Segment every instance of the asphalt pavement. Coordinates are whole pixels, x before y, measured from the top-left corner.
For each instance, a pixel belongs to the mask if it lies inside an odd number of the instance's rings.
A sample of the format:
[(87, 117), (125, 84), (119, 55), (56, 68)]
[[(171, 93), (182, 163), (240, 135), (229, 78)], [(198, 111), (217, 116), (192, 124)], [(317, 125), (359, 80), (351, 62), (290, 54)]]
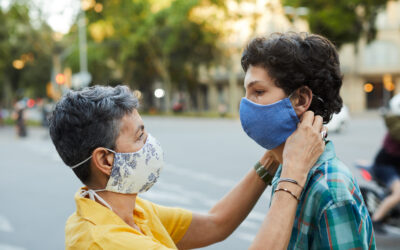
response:
[[(0, 127), (0, 250), (45, 249), (64, 249), (64, 227), (66, 219), (75, 209), (73, 195), (81, 185), (70, 169), (63, 164), (49, 138), (44, 128), (28, 128), (28, 138), (17, 138), (13, 127)], [(245, 135), (238, 120), (223, 119), (155, 117), (143, 117), (146, 129), (160, 141), (164, 149), (166, 157), (166, 165), (157, 184), (141, 197), (163, 205), (183, 207), (198, 212), (206, 212), (246, 174), (263, 154), (263, 150)], [(353, 118), (346, 130), (339, 134), (330, 133), (328, 138), (334, 142), (338, 157), (350, 167), (356, 176), (358, 175), (353, 166), (356, 159), (372, 160), (380, 145), (385, 132), (383, 121), (376, 114), (368, 114)], [(242, 224), (227, 240), (203, 249), (247, 249), (257, 232), (268, 210), (270, 189), (267, 189), (249, 216)], [(377, 235), (378, 249), (398, 249), (400, 238), (396, 236), (381, 236)]]

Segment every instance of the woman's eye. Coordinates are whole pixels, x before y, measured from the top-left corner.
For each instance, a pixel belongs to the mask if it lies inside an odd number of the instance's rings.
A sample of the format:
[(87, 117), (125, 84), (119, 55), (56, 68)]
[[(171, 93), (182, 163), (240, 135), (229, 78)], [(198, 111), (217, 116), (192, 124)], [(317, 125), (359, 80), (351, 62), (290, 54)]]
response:
[(258, 95), (261, 95), (266, 91), (262, 90), (257, 90), (254, 92)]
[(138, 139), (141, 140), (143, 137), (144, 133), (142, 132), (139, 137)]

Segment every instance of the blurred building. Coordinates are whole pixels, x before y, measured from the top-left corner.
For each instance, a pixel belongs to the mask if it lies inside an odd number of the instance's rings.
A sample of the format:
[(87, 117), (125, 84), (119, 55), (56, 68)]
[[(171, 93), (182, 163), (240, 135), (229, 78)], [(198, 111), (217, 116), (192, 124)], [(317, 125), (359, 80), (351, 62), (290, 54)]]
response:
[[(276, 32), (284, 32), (289, 30), (296, 31), (309, 31), (307, 22), (301, 16), (307, 14), (307, 8), (298, 8), (282, 7), (280, 0), (257, 0), (255, 1), (228, 1), (227, 5), (229, 16), (221, 18), (221, 23), (214, 19), (220, 15), (214, 10), (209, 9), (205, 6), (199, 13), (202, 17), (212, 16), (213, 26), (219, 26), (226, 33), (219, 45), (224, 53), (217, 65), (210, 69), (202, 68), (200, 75), (200, 83), (197, 99), (197, 106), (200, 111), (209, 111), (223, 113), (237, 114), (238, 112), (240, 101), (245, 94), (243, 85), (244, 75), (240, 62), (242, 51), (251, 38)], [(288, 16), (293, 19), (289, 21)]]
[(361, 39), (356, 45), (352, 44), (344, 45), (340, 51), (341, 62), (344, 79), (341, 95), (351, 111), (358, 112), (370, 109), (375, 109), (387, 105), (388, 100), (395, 94), (400, 93), (400, 1), (389, 1), (386, 8), (377, 15), (376, 25), (377, 29), (377, 35), (374, 41), (367, 43), (365, 39)]
[[(231, 19), (224, 17), (224, 23), (219, 25), (228, 32), (220, 45), (226, 53), (217, 66), (210, 69), (202, 69), (200, 80), (201, 82), (197, 96), (197, 106), (200, 111), (211, 111), (215, 112), (237, 114), (240, 100), (244, 95), (244, 89), (243, 84), (244, 74), (240, 64), (241, 53), (244, 47), (252, 37), (269, 34), (273, 32), (298, 31), (309, 31), (308, 23), (301, 17), (307, 14), (307, 9), (303, 8), (294, 9), (290, 7), (282, 7), (280, 0), (259, 0), (255, 1), (229, 1), (228, 7), (232, 17)], [(345, 103), (349, 108), (351, 112), (360, 112), (370, 109), (375, 109), (387, 104), (388, 100), (395, 94), (400, 92), (400, 1), (388, 1), (387, 7), (379, 12), (376, 22), (377, 30), (377, 35), (375, 40), (369, 43), (363, 38), (356, 44), (344, 44), (339, 52), (344, 80), (341, 94)], [(204, 11), (200, 14), (205, 16)]]

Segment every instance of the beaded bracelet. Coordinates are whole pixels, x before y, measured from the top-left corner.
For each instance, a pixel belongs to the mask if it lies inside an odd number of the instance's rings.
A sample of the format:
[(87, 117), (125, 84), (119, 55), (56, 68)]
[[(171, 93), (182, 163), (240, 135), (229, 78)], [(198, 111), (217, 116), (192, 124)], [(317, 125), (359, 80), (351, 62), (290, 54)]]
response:
[(300, 200), (298, 197), (289, 190), (285, 188), (280, 188), (278, 189), (277, 189), (273, 192), (275, 193), (279, 191), (283, 191), (288, 193), (297, 200), (298, 203)]

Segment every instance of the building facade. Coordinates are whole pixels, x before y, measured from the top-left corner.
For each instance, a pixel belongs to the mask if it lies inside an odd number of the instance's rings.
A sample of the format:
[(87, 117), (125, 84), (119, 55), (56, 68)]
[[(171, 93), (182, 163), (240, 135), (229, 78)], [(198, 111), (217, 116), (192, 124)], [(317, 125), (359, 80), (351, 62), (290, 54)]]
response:
[[(307, 9), (303, 8), (294, 9), (289, 7), (282, 7), (280, 0), (259, 0), (255, 1), (242, 1), (238, 4), (235, 0), (229, 6), (229, 12), (234, 13), (242, 18), (232, 20), (228, 20), (229, 34), (220, 44), (227, 53), (218, 65), (209, 69), (202, 69), (198, 94), (198, 111), (226, 113), (237, 115), (240, 102), (245, 93), (243, 84), (244, 74), (240, 64), (241, 53), (250, 39), (256, 36), (267, 35), (274, 32), (283, 32), (287, 31), (308, 32), (310, 27), (302, 16), (307, 14)], [(354, 113), (362, 112), (371, 109), (376, 109), (385, 105), (392, 96), (400, 92), (400, 0), (388, 2), (386, 8), (382, 9), (376, 19), (377, 33), (376, 39), (368, 44), (364, 38), (356, 44), (344, 44), (339, 52), (343, 77), (343, 85), (341, 93), (344, 103)]]
[[(226, 35), (221, 41), (220, 46), (225, 55), (216, 66), (209, 69), (201, 68), (200, 79), (201, 85), (199, 89), (197, 98), (198, 102), (198, 109), (201, 111), (207, 111), (223, 113), (238, 114), (240, 100), (245, 94), (243, 82), (244, 78), (244, 74), (240, 62), (242, 51), (251, 38), (258, 36), (262, 36), (276, 32), (284, 32), (289, 30), (296, 31), (309, 31), (307, 22), (301, 16), (305, 15), (307, 10), (303, 8), (296, 9), (288, 7), (284, 8), (281, 4), (281, 0), (258, 0), (254, 1), (228, 1), (227, 5), (231, 18), (224, 17), (224, 21), (223, 28), (227, 30)], [(288, 18), (288, 14), (292, 18), (292, 22)]]
[(356, 45), (352, 44), (348, 44), (343, 46), (340, 51), (340, 56), (344, 80), (341, 94), (345, 103), (352, 112), (361, 112), (370, 109), (375, 109), (387, 105), (388, 100), (395, 94), (400, 93), (400, 1), (389, 1), (386, 7), (378, 14), (376, 22), (377, 31), (377, 35), (374, 41), (367, 43), (365, 39), (361, 39)]

